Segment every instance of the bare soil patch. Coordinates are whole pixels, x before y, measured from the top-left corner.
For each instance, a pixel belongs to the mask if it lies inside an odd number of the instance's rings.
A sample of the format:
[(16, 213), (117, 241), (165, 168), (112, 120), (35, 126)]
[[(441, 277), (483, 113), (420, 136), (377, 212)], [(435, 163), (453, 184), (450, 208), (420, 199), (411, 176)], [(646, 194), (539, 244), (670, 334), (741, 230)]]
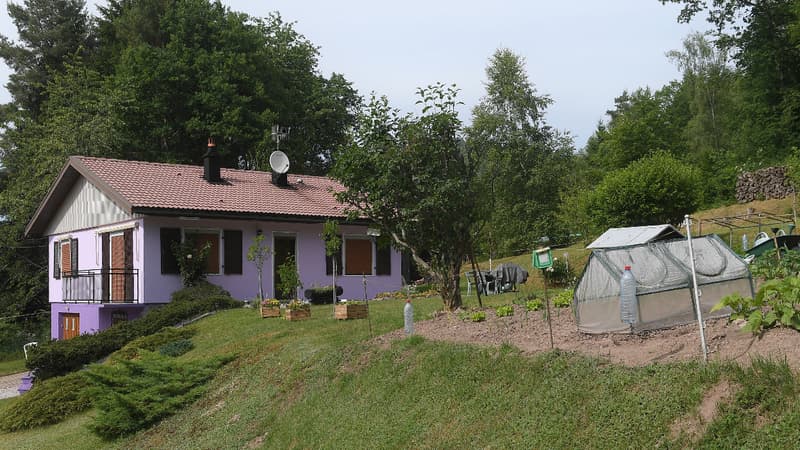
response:
[[(694, 323), (641, 334), (610, 334), (590, 335), (579, 332), (570, 309), (552, 309), (553, 346), (561, 350), (572, 351), (595, 357), (603, 358), (615, 363), (630, 366), (641, 366), (659, 362), (685, 361), (702, 358), (698, 325)], [(477, 323), (460, 319), (457, 313), (441, 313), (432, 319), (415, 323), (415, 332), (427, 339), (490, 346), (498, 346), (504, 343), (513, 345), (526, 354), (536, 354), (550, 349), (548, 325), (544, 314), (540, 311), (526, 313), (524, 308), (515, 305), (515, 315), (508, 317), (497, 317), (493, 309), (486, 309), (486, 321)], [(735, 361), (746, 365), (756, 356), (781, 360), (785, 359), (794, 370), (800, 369), (800, 332), (791, 329), (781, 328), (769, 330), (760, 337), (741, 330), (739, 323), (729, 323), (727, 319), (706, 321), (706, 338), (709, 349), (709, 359), (716, 361)], [(382, 344), (404, 336), (403, 329), (375, 339)]]
[(673, 440), (684, 434), (688, 436), (692, 442), (696, 442), (705, 432), (707, 426), (715, 419), (721, 405), (730, 402), (739, 387), (724, 379), (705, 392), (700, 404), (694, 414), (687, 416), (681, 417), (672, 424), (670, 431), (670, 436)]

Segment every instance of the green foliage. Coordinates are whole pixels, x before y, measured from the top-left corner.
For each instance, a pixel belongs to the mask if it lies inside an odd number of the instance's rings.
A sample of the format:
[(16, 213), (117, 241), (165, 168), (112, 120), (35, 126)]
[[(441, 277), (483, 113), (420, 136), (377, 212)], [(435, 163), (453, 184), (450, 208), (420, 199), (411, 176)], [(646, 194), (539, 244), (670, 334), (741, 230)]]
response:
[[(304, 291), (304, 294), (312, 304), (321, 304), (332, 303), (334, 294), (332, 286), (324, 286), (322, 287), (313, 287)], [(341, 286), (337, 285), (337, 296), (342, 294), (343, 290), (342, 290)]]
[(547, 280), (549, 286), (563, 287), (573, 285), (576, 281), (576, 279), (573, 268), (569, 266), (569, 262), (565, 259), (560, 259), (556, 257), (553, 260), (552, 266), (544, 271), (544, 275)]
[(513, 305), (503, 305), (496, 308), (496, 313), (497, 317), (501, 317), (512, 316), (514, 315), (514, 310)]
[(153, 352), (142, 351), (138, 360), (116, 360), (114, 364), (92, 365), (85, 373), (91, 384), (90, 392), (95, 406), (99, 412), (89, 426), (94, 433), (108, 440), (119, 438), (145, 428), (178, 411), (185, 405), (199, 398), (205, 390), (205, 384), (211, 379), (218, 368), (227, 361), (223, 359), (216, 359), (208, 361), (179, 363), (171, 359)]
[(464, 311), (459, 316), (462, 320), (474, 322), (482, 322), (486, 320), (486, 313), (483, 311)]
[(527, 76), (524, 58), (502, 47), (492, 55), (486, 68), (486, 94), (472, 110), (472, 125), (466, 130), (467, 144), (479, 155), (477, 159), (478, 169), (476, 182), (481, 188), (482, 201), (478, 206), (485, 209), (479, 218), (486, 223), (481, 238), (482, 250), (493, 255), (508, 254), (533, 247), (539, 237), (559, 234), (552, 219), (560, 199), (559, 192), (565, 183), (570, 172), (574, 145), (570, 136), (559, 132), (548, 126), (544, 118), (547, 107), (552, 104), (552, 98), (537, 93), (534, 85)]
[(116, 352), (115, 356), (119, 358), (134, 359), (138, 356), (139, 350), (157, 351), (164, 346), (177, 341), (186, 340), (190, 339), (195, 333), (195, 329), (184, 327), (177, 328), (175, 327), (166, 327), (156, 333), (137, 338), (127, 344), (121, 349)]
[(287, 304), (286, 308), (290, 310), (310, 310), (310, 304), (297, 300), (292, 300)]
[(712, 312), (728, 306), (732, 309), (731, 319), (745, 319), (748, 323), (741, 329), (757, 334), (761, 333), (765, 330), (777, 326), (785, 326), (800, 331), (800, 291), (800, 278), (794, 277), (790, 277), (782, 279), (770, 280), (763, 284), (753, 299), (743, 298), (738, 293), (724, 297), (718, 304), (713, 307)]
[(542, 299), (536, 298), (526, 301), (525, 305), (526, 311), (537, 311), (542, 309), (544, 305)]
[(165, 356), (176, 357), (182, 355), (186, 353), (194, 348), (194, 344), (188, 339), (182, 339), (173, 341), (163, 345), (158, 350), (160, 354)]
[(456, 87), (438, 84), (417, 90), (423, 110), (420, 117), (402, 116), (390, 107), (386, 98), (372, 98), (364, 111), (360, 114), (354, 131), (353, 142), (338, 153), (332, 174), (346, 189), (336, 197), (347, 206), (353, 218), (360, 216), (369, 218), (394, 239), (394, 243), (399, 249), (409, 251), (420, 269), (429, 272), (439, 287), (443, 302), (452, 311), (461, 306), (461, 295), (458, 287), (461, 265), (472, 246), (472, 228), (478, 216), (477, 204), (478, 188), (473, 182), (475, 177), (473, 153), (463, 147), (460, 136), (461, 124), (455, 109), (458, 103)]
[(201, 249), (197, 249), (196, 244), (190, 239), (186, 239), (184, 242), (172, 242), (172, 251), (176, 258), (180, 273), (182, 282), (184, 287), (190, 287), (205, 280), (206, 274), (207, 261), (211, 247), (207, 242)]
[(750, 266), (751, 274), (755, 277), (767, 280), (776, 279), (799, 276), (800, 272), (800, 251), (792, 250), (782, 251), (778, 261), (775, 248), (765, 252), (754, 259)]
[(256, 267), (257, 272), (258, 284), (259, 300), (263, 300), (264, 298), (263, 282), (262, 281), (264, 265), (271, 251), (269, 246), (265, 242), (265, 237), (262, 233), (258, 233), (253, 239), (252, 243), (249, 247), (247, 253), (247, 260), (253, 262)]
[(332, 256), (339, 252), (341, 248), (342, 242), (339, 225), (337, 221), (332, 220), (328, 220), (323, 223), (323, 227), (322, 238), (325, 243), (326, 251), (326, 255)]
[(94, 334), (84, 334), (68, 340), (49, 341), (41, 343), (29, 355), (27, 366), (36, 370), (37, 379), (41, 380), (68, 373), (100, 359), (121, 348), (127, 343), (138, 337), (155, 333), (167, 326), (171, 326), (200, 314), (217, 310), (240, 307), (242, 303), (227, 296), (213, 295), (205, 298), (193, 300), (175, 300), (161, 307), (152, 309), (139, 319), (118, 324), (112, 327)]
[(670, 223), (679, 223), (687, 213), (694, 211), (700, 203), (702, 194), (700, 174), (691, 166), (683, 163), (666, 153), (659, 152), (653, 155), (632, 163), (626, 168), (609, 173), (595, 189), (586, 193), (589, 197), (589, 214), (597, 224), (603, 227), (618, 227)]
[(0, 418), (0, 429), (7, 432), (33, 428), (57, 423), (73, 415), (86, 410), (92, 407), (92, 396), (87, 392), (88, 383), (81, 373), (73, 373), (65, 376), (42, 380), (36, 380), (31, 390), (22, 396), (15, 398), (10, 406), (4, 409)]
[(553, 305), (558, 308), (568, 308), (572, 305), (574, 294), (574, 290), (570, 289), (559, 292), (553, 299)]
[(206, 281), (202, 281), (190, 287), (185, 287), (172, 293), (171, 298), (172, 301), (192, 301), (203, 300), (208, 298), (221, 296), (230, 297), (230, 294), (225, 290), (219, 286)]
[(276, 290), (283, 296), (280, 298), (289, 298), (293, 299), (297, 297), (297, 290), (303, 287), (297, 268), (294, 255), (290, 255), (286, 259), (277, 269), (278, 276), (275, 284)]

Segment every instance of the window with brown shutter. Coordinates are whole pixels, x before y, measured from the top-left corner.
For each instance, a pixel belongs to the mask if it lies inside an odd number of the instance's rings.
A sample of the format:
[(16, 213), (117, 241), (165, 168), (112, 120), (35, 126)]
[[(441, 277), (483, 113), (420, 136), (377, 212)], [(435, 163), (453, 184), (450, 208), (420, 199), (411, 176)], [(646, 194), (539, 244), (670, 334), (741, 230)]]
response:
[(372, 253), (373, 244), (371, 239), (346, 238), (344, 243), (345, 265), (345, 275), (373, 275), (373, 251)]
[(71, 276), (72, 270), (72, 263), (71, 240), (62, 241), (60, 246), (61, 250), (60, 254), (61, 270), (62, 276), (67, 277)]
[(185, 230), (184, 234), (185, 240), (193, 242), (198, 252), (207, 245), (209, 246), (208, 256), (206, 262), (206, 274), (220, 274), (220, 236), (218, 231)]

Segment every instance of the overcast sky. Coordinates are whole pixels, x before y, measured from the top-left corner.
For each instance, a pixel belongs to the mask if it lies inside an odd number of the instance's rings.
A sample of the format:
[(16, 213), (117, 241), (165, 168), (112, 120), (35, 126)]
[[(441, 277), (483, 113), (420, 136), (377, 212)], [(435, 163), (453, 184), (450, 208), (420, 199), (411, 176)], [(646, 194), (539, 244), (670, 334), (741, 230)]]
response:
[[(583, 146), (617, 96), (624, 91), (647, 86), (656, 89), (681, 75), (665, 56), (666, 51), (680, 48), (684, 37), (694, 31), (704, 31), (709, 27), (700, 19), (687, 26), (676, 22), (679, 6), (661, 4), (658, 0), (460, 0), (409, 0), (388, 2), (373, 0), (339, 0), (335, 1), (281, 0), (268, 1), (226, 0), (231, 9), (265, 17), (270, 11), (279, 11), (285, 21), (296, 22), (295, 28), (320, 48), (320, 71), (327, 76), (332, 72), (343, 73), (365, 97), (372, 91), (387, 96), (393, 105), (405, 111), (415, 111), (415, 88), (437, 82), (454, 83), (461, 89), (461, 119), (469, 123), (471, 110), (484, 94), (485, 68), (489, 58), (498, 47), (508, 48), (525, 58), (529, 77), (539, 93), (548, 95), (555, 101), (545, 115), (549, 125), (573, 134), (578, 148)], [(3, 4), (0, 20), (0, 34), (15, 38), (16, 31)], [(0, 80), (4, 86), (10, 70), (0, 63)], [(7, 102), (10, 98), (4, 87), (0, 93), (0, 101)], [(88, 2), (90, 11), (94, 12), (94, 2)]]

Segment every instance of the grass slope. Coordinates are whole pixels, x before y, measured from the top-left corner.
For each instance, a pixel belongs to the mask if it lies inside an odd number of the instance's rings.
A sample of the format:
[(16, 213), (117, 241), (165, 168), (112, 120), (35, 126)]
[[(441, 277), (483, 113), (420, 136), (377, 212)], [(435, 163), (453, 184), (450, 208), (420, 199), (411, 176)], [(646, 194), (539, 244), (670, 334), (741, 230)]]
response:
[[(204, 398), (151, 429), (117, 442), (102, 442), (84, 428), (92, 412), (54, 426), (23, 433), (0, 434), (0, 448), (62, 448), (67, 441), (70, 448), (410, 448), (649, 448), (657, 445), (676, 448), (693, 445), (704, 447), (757, 447), (764, 441), (778, 446), (800, 441), (800, 405), (797, 400), (796, 377), (779, 365), (766, 363), (749, 372), (735, 367), (690, 363), (628, 368), (558, 351), (527, 358), (508, 345), (498, 349), (430, 342), (418, 337), (387, 343), (371, 341), (367, 320), (340, 322), (332, 320), (330, 305), (313, 307), (311, 320), (299, 322), (259, 318), (255, 309), (225, 311), (196, 323), (195, 349), (179, 358), (189, 360), (218, 355), (238, 355), (236, 360), (221, 370)], [(669, 437), (670, 425), (680, 418), (692, 415), (704, 392), (724, 377), (745, 386), (697, 443), (685, 435)], [(402, 327), (402, 300), (371, 303), (372, 328), (375, 335)], [(439, 299), (415, 300), (415, 316), (421, 320), (441, 305)]]

